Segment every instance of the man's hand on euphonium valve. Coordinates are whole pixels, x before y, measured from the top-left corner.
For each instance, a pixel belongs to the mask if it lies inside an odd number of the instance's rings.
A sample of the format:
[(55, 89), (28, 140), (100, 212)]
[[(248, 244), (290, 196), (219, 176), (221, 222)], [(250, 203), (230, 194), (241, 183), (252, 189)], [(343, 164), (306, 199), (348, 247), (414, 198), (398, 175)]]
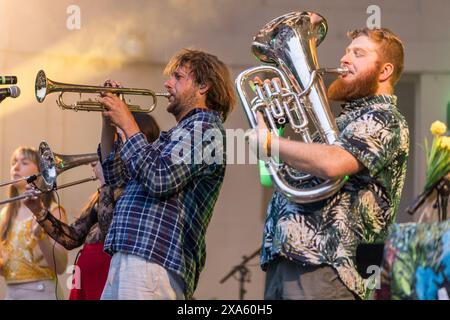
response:
[[(274, 142), (276, 142), (277, 136), (273, 134), (269, 128), (268, 128), (262, 108), (256, 112), (256, 116), (257, 128), (250, 130), (246, 135), (247, 140), (252, 151), (257, 154), (258, 158), (259, 158), (265, 161), (272, 157), (274, 148)], [(279, 78), (267, 79), (263, 81), (259, 77), (255, 77), (252, 81), (251, 86), (255, 88), (255, 92), (258, 85), (263, 91), (269, 91), (274, 92), (274, 86), (281, 87), (281, 82)]]

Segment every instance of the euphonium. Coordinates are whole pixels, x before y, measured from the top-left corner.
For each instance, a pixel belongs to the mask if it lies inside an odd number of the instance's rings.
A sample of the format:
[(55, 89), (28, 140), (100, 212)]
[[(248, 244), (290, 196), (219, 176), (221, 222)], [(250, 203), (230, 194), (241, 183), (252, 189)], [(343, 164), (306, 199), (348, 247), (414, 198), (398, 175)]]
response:
[[(273, 134), (278, 134), (278, 129), (289, 124), (293, 131), (299, 135), (303, 142), (310, 143), (319, 136), (322, 143), (332, 144), (337, 138), (338, 131), (335, 121), (330, 109), (322, 77), (323, 73), (346, 73), (345, 69), (340, 68), (330, 69), (320, 69), (317, 61), (316, 48), (324, 39), (328, 28), (326, 20), (321, 16), (312, 12), (293, 12), (277, 18), (268, 23), (254, 38), (252, 45), (252, 52), (261, 61), (276, 66), (257, 66), (244, 71), (236, 78), (236, 87), (247, 117), (252, 128), (257, 128), (256, 112), (262, 111)], [(332, 180), (327, 180), (309, 188), (302, 186), (313, 178), (310, 174), (301, 173), (271, 157), (265, 164), (273, 182), (279, 191), (293, 201), (299, 203), (308, 203), (318, 201), (329, 197), (338, 191), (343, 185), (347, 178)], [(256, 77), (272, 79), (271, 85), (265, 83), (263, 85), (255, 84), (252, 80)], [(316, 132), (311, 132), (311, 126), (315, 126)]]
[(156, 93), (148, 89), (126, 88), (121, 88), (83, 85), (69, 84), (52, 81), (48, 78), (43, 70), (40, 70), (36, 76), (35, 87), (35, 92), (36, 98), (39, 103), (42, 103), (47, 95), (56, 92), (60, 92), (56, 102), (59, 107), (64, 110), (68, 109), (76, 111), (105, 111), (106, 109), (100, 103), (90, 99), (82, 101), (78, 101), (74, 104), (65, 104), (63, 98), (64, 93), (70, 92), (77, 93), (101, 93), (108, 92), (119, 95), (125, 101), (124, 95), (140, 95), (150, 97), (152, 101), (150, 105), (146, 107), (142, 107), (138, 105), (127, 104), (130, 111), (140, 113), (149, 113), (153, 111), (157, 103), (157, 96), (168, 97), (169, 93)]

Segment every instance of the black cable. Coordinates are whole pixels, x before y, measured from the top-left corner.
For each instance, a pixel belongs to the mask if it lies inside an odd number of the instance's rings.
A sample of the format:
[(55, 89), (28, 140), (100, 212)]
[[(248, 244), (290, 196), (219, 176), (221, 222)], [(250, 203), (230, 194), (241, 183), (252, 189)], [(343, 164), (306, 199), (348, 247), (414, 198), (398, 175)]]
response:
[[(53, 257), (54, 265), (56, 276), (56, 281), (55, 292), (56, 300), (60, 300), (58, 298), (57, 292), (58, 286), (58, 276), (56, 272), (56, 268), (55, 251), (56, 242), (55, 240), (53, 247)], [(57, 197), (58, 210), (59, 214), (59, 220), (63, 219), (62, 218), (60, 200), (59, 194), (55, 188), (52, 192), (56, 192), (55, 193)], [(74, 266), (74, 270), (72, 272), (72, 276), (74, 276), (76, 263), (82, 250), (83, 249), (80, 249), (77, 254), (75, 258)], [(61, 230), (64, 234), (65, 235), (72, 239), (72, 240), (76, 241), (78, 240), (74, 239), (69, 235), (65, 232), (64, 228), (61, 228)]]
[[(52, 249), (53, 254), (53, 258), (55, 274), (56, 278), (55, 290), (55, 294), (56, 300), (60, 300), (58, 298), (58, 274), (56, 270), (56, 266), (55, 251), (56, 241), (55, 239), (53, 246), (53, 251)], [(60, 202), (60, 198), (58, 193), (56, 190), (54, 191), (57, 197), (57, 203), (58, 207), (59, 219), (60, 221), (62, 218), (61, 207)]]
[[(55, 273), (56, 277), (55, 294), (56, 300), (59, 300), (57, 295), (58, 291), (58, 275), (56, 271), (56, 270), (55, 247), (57, 242), (54, 239), (54, 243), (52, 249), (52, 254)], [(56, 188), (55, 186), (54, 189), (49, 192), (55, 192), (57, 199), (59, 217), (60, 222), (62, 218), (60, 198)], [(60, 231), (66, 236), (72, 240), (78, 242), (78, 239), (74, 239), (70, 234), (66, 233), (66, 232), (62, 226), (59, 230)], [(34, 179), (31, 183), (36, 189), (42, 193), (45, 193), (45, 191), (40, 189), (36, 184), (35, 185)], [(81, 252), (81, 250), (80, 249), (76, 256), (74, 265), (75, 265)], [(99, 204), (99, 197), (97, 200), (97, 207)], [(75, 270), (75, 268), (73, 272), (74, 274)]]
[[(41, 190), (33, 181), (32, 184), (36, 189), (42, 193), (51, 192), (55, 192), (57, 196), (57, 200), (59, 212), (59, 220), (61, 220), (60, 201), (59, 195), (57, 192), (57, 190), (55, 186), (51, 191), (47, 191)], [(79, 239), (76, 239), (66, 232), (63, 227), (58, 228), (58, 230), (64, 235), (74, 241), (78, 243)], [(52, 226), (56, 228), (55, 224)]]
[[(55, 288), (55, 296), (56, 300), (60, 300), (58, 298), (58, 284), (59, 284), (57, 271), (56, 264), (55, 251), (56, 241), (55, 239), (52, 248), (52, 253), (53, 263), (56, 281)], [(52, 192), (54, 191), (56, 193), (57, 197), (57, 201), (59, 216), (60, 221), (62, 216), (60, 208), (60, 200), (59, 195), (56, 191), (55, 188)], [(35, 180), (37, 179), (32, 179), (31, 183), (35, 188), (43, 194), (45, 191), (41, 189), (36, 185)]]

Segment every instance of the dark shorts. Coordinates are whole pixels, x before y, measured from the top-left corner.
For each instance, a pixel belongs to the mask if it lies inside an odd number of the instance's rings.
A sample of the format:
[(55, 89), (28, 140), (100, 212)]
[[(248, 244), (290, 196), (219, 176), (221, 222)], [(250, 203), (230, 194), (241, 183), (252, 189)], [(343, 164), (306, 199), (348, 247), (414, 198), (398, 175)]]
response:
[(309, 265), (304, 265), (280, 257), (268, 264), (266, 278), (265, 293), (264, 298), (267, 300), (356, 300), (355, 296), (343, 283), (340, 279), (335, 269), (330, 266), (324, 265), (315, 266)]

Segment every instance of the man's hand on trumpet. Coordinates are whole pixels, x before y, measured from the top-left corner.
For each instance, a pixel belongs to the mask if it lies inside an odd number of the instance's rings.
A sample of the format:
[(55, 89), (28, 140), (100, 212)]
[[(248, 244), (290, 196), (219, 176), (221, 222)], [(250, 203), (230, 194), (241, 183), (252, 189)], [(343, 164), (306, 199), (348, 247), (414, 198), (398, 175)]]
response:
[[(110, 121), (119, 128), (123, 131), (127, 139), (140, 131), (138, 126), (128, 107), (124, 101), (116, 95), (109, 92), (104, 92), (101, 96), (97, 98), (97, 101), (103, 104), (107, 111), (102, 112), (103, 117)], [(116, 87), (121, 87), (120, 83), (110, 80), (105, 81), (105, 86)]]

